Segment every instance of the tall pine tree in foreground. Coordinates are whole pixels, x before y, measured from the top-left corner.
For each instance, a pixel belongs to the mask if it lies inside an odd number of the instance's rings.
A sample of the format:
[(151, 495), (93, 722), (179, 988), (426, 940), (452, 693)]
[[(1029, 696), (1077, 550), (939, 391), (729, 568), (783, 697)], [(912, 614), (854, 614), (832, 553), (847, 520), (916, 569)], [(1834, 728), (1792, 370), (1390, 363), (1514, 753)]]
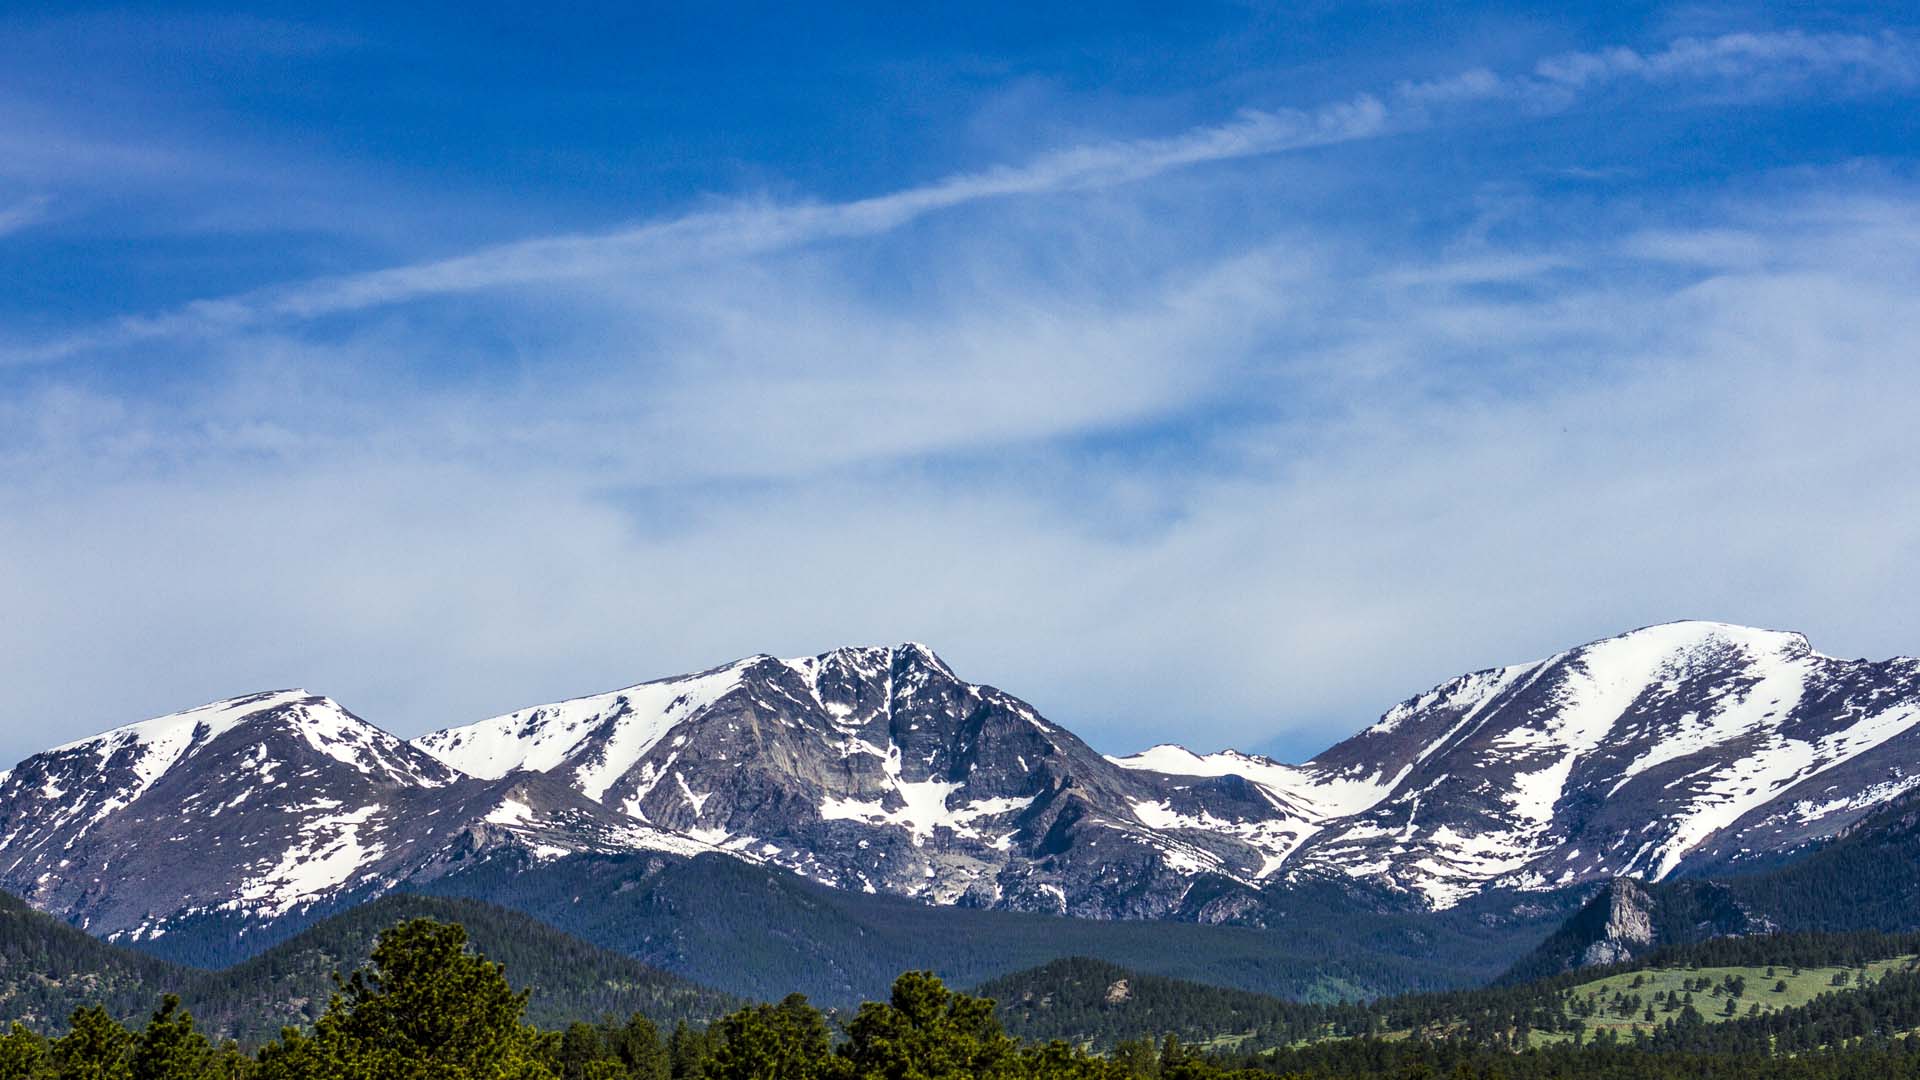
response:
[(70, 1019), (69, 1031), (52, 1044), (51, 1058), (58, 1080), (129, 1080), (129, 1056), (133, 1040), (129, 1032), (100, 1005), (76, 1009)]
[(129, 1060), (130, 1080), (203, 1080), (213, 1074), (214, 1049), (205, 1035), (198, 1031), (190, 1014), (182, 1008), (178, 995), (167, 994), (143, 1031), (134, 1039)]
[(716, 1024), (716, 1049), (704, 1069), (706, 1080), (830, 1080), (835, 1074), (830, 1031), (821, 1013), (800, 994), (792, 994), (777, 1004), (751, 1006), (724, 1017)]
[(417, 918), (383, 932), (371, 955), (371, 964), (343, 981), (310, 1036), (291, 1030), (261, 1051), (257, 1076), (262, 1080), (554, 1080), (545, 1062), (545, 1036), (522, 1021), (527, 994), (512, 990), (502, 967), (470, 952), (462, 926)]
[(27, 1080), (39, 1074), (47, 1060), (47, 1040), (18, 1021), (13, 1021), (6, 1035), (0, 1037), (0, 1080)]
[(841, 1051), (856, 1080), (990, 1080), (1017, 1075), (1020, 1064), (1017, 1042), (1002, 1033), (991, 1000), (952, 992), (931, 972), (907, 972), (895, 980), (888, 1003), (865, 1002), (848, 1027), (848, 1041)]

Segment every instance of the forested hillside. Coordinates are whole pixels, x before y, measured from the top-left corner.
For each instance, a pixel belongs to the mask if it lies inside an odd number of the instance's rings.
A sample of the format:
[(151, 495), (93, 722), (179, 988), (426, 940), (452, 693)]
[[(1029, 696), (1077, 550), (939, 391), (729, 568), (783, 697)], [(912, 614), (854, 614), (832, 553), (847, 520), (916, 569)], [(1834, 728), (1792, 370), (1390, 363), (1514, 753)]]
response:
[(400, 894), (390, 896), (325, 921), (257, 957), (221, 971), (198, 974), (179, 991), (189, 1006), (211, 1029), (250, 1044), (276, 1034), (284, 1024), (312, 1024), (326, 1007), (336, 972), (348, 972), (366, 963), (381, 931), (408, 919), (431, 918), (464, 926), (474, 948), (505, 966), (513, 986), (529, 992), (527, 1019), (538, 1026), (559, 1028), (571, 1021), (641, 1013), (663, 1025), (685, 1020), (704, 1022), (740, 1005), (740, 1000), (565, 934), (525, 915), (472, 900)]
[(1260, 994), (1137, 972), (1097, 959), (1075, 957), (981, 983), (975, 992), (996, 1002), (997, 1014), (1010, 1034), (1037, 1041), (1061, 1039), (1074, 1044), (1110, 1048), (1123, 1040), (1173, 1035), (1186, 1042), (1231, 1048), (1288, 1042), (1325, 1024), (1326, 1009)]
[[(908, 972), (896, 980), (887, 998), (836, 1018), (823, 1014), (800, 995), (735, 1010), (701, 1031), (680, 1024), (667, 1033), (644, 1017), (572, 1023), (557, 1033), (526, 1022), (526, 993), (515, 991), (504, 968), (476, 952), (460, 925), (412, 918), (381, 933), (366, 963), (348, 977), (314, 1023), (285, 1032), (253, 1053), (210, 1039), (180, 1000), (168, 994), (143, 1023), (126, 1028), (100, 1008), (78, 1008), (59, 1038), (17, 1023), (0, 1038), (0, 1080), (851, 1080), (1374, 1080), (1425, 1080), (1434, 1076), (1518, 1080), (1715, 1080), (1825, 1080), (1920, 1076), (1920, 975), (1896, 970), (1860, 989), (1836, 990), (1774, 1014), (1708, 1024), (1692, 1010), (1660, 1031), (1628, 1042), (1609, 1036), (1520, 1050), (1468, 1037), (1464, 1028), (1380, 1032), (1388, 1019), (1372, 1018), (1378, 1037), (1321, 1038), (1258, 1052), (1225, 1051), (1172, 1038), (1121, 1040), (1104, 1054), (1067, 1042), (1016, 1038), (1004, 1031), (991, 999), (952, 991), (928, 972)], [(1135, 1004), (1168, 1020), (1184, 1021), (1183, 1007), (1224, 1009), (1234, 1022), (1262, 1022), (1261, 1005), (1212, 988), (1182, 1003), (1182, 988), (1146, 979), (1136, 999), (1131, 976), (1101, 994), (1108, 1005)], [(1064, 962), (1045, 971), (1077, 998), (1114, 972), (1094, 965)], [(1873, 944), (1863, 941), (1793, 943), (1809, 957)], [(1531, 988), (1537, 1000), (1567, 1000), (1564, 987)], [(1292, 1004), (1298, 1017), (1331, 1010)], [(1492, 992), (1510, 1001), (1523, 991), (1515, 988)]]
[[(957, 985), (968, 985), (1070, 956), (1097, 956), (1130, 969), (1304, 1000), (1333, 1001), (1409, 991), (1483, 984), (1498, 974), (1578, 905), (1577, 893), (1486, 897), (1442, 913), (1412, 911), (1346, 887), (1296, 888), (1271, 931), (1240, 926), (1083, 919), (926, 905), (898, 898), (827, 888), (787, 873), (720, 856), (704, 855), (680, 863), (625, 856), (560, 858), (533, 874), (515, 866), (487, 865), (433, 883), (435, 894), (472, 896), (527, 913), (589, 941), (729, 992), (769, 1000), (797, 990), (826, 1005), (847, 1006), (883, 994), (900, 970), (931, 970)], [(578, 896), (599, 897), (594, 904), (576, 904)]]
[(180, 985), (192, 977), (190, 972), (149, 956), (110, 945), (35, 909), (13, 896), (0, 892), (0, 1020), (19, 1020), (30, 1024), (59, 1026), (77, 1005), (98, 1003), (117, 1016), (130, 1016), (149, 1007), (157, 990)]
[(661, 1024), (708, 1020), (738, 1006), (740, 1000), (574, 938), (521, 914), (470, 900), (396, 895), (328, 919), (250, 961), (214, 972), (172, 965), (141, 953), (108, 945), (0, 893), (0, 1022), (17, 1020), (48, 1030), (61, 1030), (75, 1006), (96, 1004), (121, 1021), (143, 1016), (164, 993), (176, 993), (209, 1033), (252, 1044), (277, 1034), (284, 1024), (310, 1025), (325, 1008), (335, 988), (334, 976), (365, 964), (381, 931), (406, 919), (429, 917), (466, 926), (476, 948), (507, 963), (513, 985), (528, 992), (528, 1019), (556, 1028), (574, 1020), (642, 1014)]
[(1725, 936), (1795, 932), (1845, 933), (1867, 931), (1889, 933), (1920, 931), (1920, 795), (1908, 795), (1869, 815), (1842, 836), (1793, 860), (1720, 880), (1685, 878), (1652, 883), (1622, 880), (1600, 894), (1506, 972), (1500, 981), (1516, 984), (1549, 976), (1592, 961), (1596, 953), (1615, 960), (1666, 946), (1694, 943)]
[(1783, 929), (1838, 932), (1870, 930), (1893, 932), (1920, 930), (1920, 793), (1899, 800), (1869, 816), (1845, 834), (1805, 856), (1766, 873), (1728, 878), (1726, 883), (1739, 901)]
[[(1510, 1050), (1604, 1041), (1654, 1040), (1667, 1048), (1692, 1046), (1691, 1030), (1753, 1020), (1757, 1026), (1729, 1030), (1792, 1031), (1795, 1045), (1820, 1046), (1835, 1014), (1858, 1026), (1852, 1003), (1886, 1000), (1890, 1017), (1904, 1015), (1904, 986), (1914, 975), (1920, 935), (1790, 935), (1720, 940), (1665, 949), (1643, 960), (1574, 972), (1527, 984), (1392, 997), (1370, 1002), (1308, 1004), (1149, 975), (1088, 959), (1062, 961), (986, 982), (977, 992), (995, 999), (1007, 1030), (1029, 1039), (1055, 1039), (1107, 1049), (1127, 1040), (1172, 1035), (1214, 1049), (1256, 1052), (1328, 1040), (1457, 1041)], [(1745, 1035), (1719, 1035), (1741, 1045)]]

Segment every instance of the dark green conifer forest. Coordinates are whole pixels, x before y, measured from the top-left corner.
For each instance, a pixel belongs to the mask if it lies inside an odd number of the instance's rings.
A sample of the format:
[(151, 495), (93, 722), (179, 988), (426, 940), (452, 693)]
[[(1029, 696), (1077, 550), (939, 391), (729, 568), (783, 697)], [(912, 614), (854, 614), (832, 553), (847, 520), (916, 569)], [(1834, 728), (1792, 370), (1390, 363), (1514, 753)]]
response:
[[(76, 1007), (54, 1033), (16, 1022), (0, 1039), (0, 1080), (1055, 1080), (1235, 1080), (1403, 1078), (1409, 1080), (1752, 1078), (1763, 1080), (1920, 1076), (1920, 974), (1906, 964), (1867, 979), (1866, 965), (1920, 945), (1910, 938), (1866, 934), (1745, 939), (1670, 950), (1636, 980), (1646, 988), (1654, 971), (1694, 971), (1735, 961), (1768, 966), (1783, 980), (1825, 965), (1845, 964), (1831, 989), (1801, 1006), (1711, 1023), (1693, 1006), (1644, 1005), (1668, 1013), (1667, 1022), (1630, 1040), (1568, 1031), (1567, 981), (1593, 972), (1521, 986), (1340, 1006), (1296, 1004), (1169, 979), (1142, 978), (1094, 961), (1066, 961), (988, 985), (982, 995), (955, 991), (930, 972), (906, 972), (885, 1000), (827, 1013), (798, 994), (733, 1010), (706, 1025), (680, 1020), (665, 1029), (643, 1014), (586, 1016), (558, 1026), (528, 1022), (529, 989), (515, 989), (505, 966), (480, 954), (461, 924), (416, 917), (380, 932), (365, 964), (335, 979), (324, 1007), (311, 1025), (291, 1026), (251, 1049), (208, 1036), (178, 995), (166, 994), (136, 1023), (124, 1024), (101, 1003)], [(1687, 980), (1706, 999), (1740, 1002), (1770, 989), (1736, 974)], [(1572, 1036), (1536, 1046), (1520, 1035), (1537, 1023)], [(1199, 1038), (1210, 1027), (1214, 1032), (1256, 1030), (1264, 1040)], [(1072, 1037), (1047, 1039), (1041, 1017)], [(1122, 1029), (1100, 1014), (1131, 1017)], [(998, 1005), (990, 994), (1016, 995)]]

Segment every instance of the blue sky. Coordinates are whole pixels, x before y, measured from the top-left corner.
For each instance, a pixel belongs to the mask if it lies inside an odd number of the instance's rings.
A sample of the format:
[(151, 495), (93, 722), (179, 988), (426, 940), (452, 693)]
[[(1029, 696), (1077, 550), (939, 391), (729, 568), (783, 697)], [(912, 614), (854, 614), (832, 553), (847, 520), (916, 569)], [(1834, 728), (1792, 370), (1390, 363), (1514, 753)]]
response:
[(1006, 687), (1112, 752), (1170, 739), (1305, 757), (1437, 680), (1657, 621), (1694, 616), (1805, 630), (1825, 652), (1878, 657), (1920, 651), (1920, 424), (1920, 25), (1904, 5), (1596, 5), (1586, 14), (1508, 4), (974, 8), (578, 7), (533, 18), (511, 8), (44, 8), (0, 20), (0, 752), (20, 754), (109, 725), (254, 689), (304, 684), (403, 734), (766, 651), (795, 656), (850, 642), (930, 641), (966, 676)]

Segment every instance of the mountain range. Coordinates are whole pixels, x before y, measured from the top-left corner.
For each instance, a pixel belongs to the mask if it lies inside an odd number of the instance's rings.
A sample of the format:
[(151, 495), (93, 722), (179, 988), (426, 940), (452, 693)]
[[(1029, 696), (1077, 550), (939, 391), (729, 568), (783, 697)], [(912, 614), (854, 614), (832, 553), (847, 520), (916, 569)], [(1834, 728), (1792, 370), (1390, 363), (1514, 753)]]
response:
[(1528, 663), (1469, 673), (1392, 706), (1372, 725), (1303, 764), (1162, 745), (1131, 756), (1106, 757), (1008, 692), (962, 679), (925, 645), (847, 648), (796, 660), (757, 655), (702, 672), (531, 708), (403, 741), (323, 696), (297, 690), (251, 694), (115, 729), (31, 756), (0, 776), (0, 888), (101, 937), (142, 944), (212, 922), (256, 952), (297, 925), (377, 896), (491, 879), (497, 893), (598, 878), (568, 866), (610, 860), (655, 869), (714, 854), (854, 894), (880, 894), (928, 904), (1095, 918), (1278, 925), (1303, 896), (1339, 892), (1372, 909), (1440, 913), (1490, 897), (1555, 897), (1618, 878), (1671, 881), (1776, 864), (1820, 845), (1920, 783), (1920, 660), (1844, 660), (1818, 654), (1802, 635), (1700, 621), (1647, 627)]

